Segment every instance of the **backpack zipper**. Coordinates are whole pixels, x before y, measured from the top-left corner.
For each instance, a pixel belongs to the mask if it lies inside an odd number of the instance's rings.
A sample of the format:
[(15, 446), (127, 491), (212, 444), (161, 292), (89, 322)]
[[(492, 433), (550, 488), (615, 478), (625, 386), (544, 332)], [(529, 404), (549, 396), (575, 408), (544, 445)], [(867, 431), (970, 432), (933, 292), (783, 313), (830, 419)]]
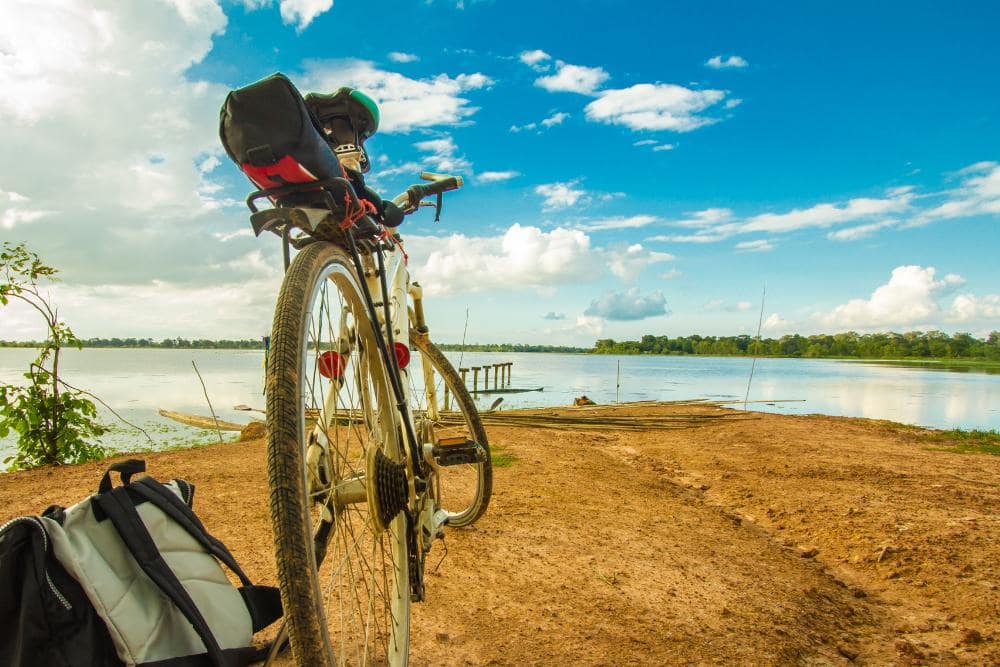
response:
[[(46, 554), (49, 552), (49, 539), (44, 525), (38, 517), (32, 516), (22, 516), (10, 520), (0, 527), (0, 534), (6, 531), (10, 526), (23, 521), (27, 521), (36, 527), (41, 531), (43, 538), (43, 547)], [(47, 568), (45, 568), (45, 575), (48, 585), (53, 594), (66, 610), (70, 612), (73, 608), (72, 605), (68, 600), (55, 585), (50, 576)]]

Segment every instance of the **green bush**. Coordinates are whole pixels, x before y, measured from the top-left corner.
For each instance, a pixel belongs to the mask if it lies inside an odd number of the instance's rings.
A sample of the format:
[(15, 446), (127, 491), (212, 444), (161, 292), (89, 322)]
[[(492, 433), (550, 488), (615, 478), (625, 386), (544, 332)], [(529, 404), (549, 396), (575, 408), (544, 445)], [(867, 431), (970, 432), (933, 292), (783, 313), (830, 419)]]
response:
[(23, 302), (38, 312), (45, 322), (48, 332), (38, 356), (24, 376), (29, 382), (26, 386), (0, 384), (0, 437), (5, 437), (12, 431), (18, 434), (16, 445), (19, 452), (3, 461), (13, 470), (62, 463), (75, 463), (106, 457), (105, 449), (93, 441), (107, 431), (96, 418), (96, 406), (79, 391), (67, 385), (58, 374), (61, 350), (68, 345), (81, 347), (81, 343), (66, 324), (59, 320), (55, 309), (39, 288), (39, 280), (55, 281), (56, 269), (47, 266), (23, 244), (15, 245), (4, 241), (0, 255), (0, 306), (8, 306), (12, 300)]

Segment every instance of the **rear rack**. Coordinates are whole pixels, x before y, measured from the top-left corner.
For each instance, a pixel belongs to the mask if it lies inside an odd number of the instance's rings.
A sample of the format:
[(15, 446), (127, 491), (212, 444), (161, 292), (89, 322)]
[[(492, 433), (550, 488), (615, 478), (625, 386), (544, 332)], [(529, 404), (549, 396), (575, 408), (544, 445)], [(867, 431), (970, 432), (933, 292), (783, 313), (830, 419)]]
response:
[[(280, 236), (284, 242), (286, 268), (288, 264), (288, 244), (300, 249), (316, 241), (328, 241), (346, 248), (350, 245), (346, 235), (348, 229), (352, 230), (359, 249), (367, 253), (371, 251), (378, 242), (385, 242), (391, 249), (394, 245), (393, 236), (379, 223), (366, 214), (362, 214), (350, 225), (343, 225), (349, 210), (356, 211), (364, 210), (351, 184), (346, 178), (336, 177), (327, 179), (287, 185), (254, 191), (246, 198), (246, 204), (251, 212), (250, 222), (255, 235), (259, 237), (263, 232), (268, 231)], [(278, 206), (262, 210), (256, 205), (256, 201), (267, 198), (274, 202), (283, 197), (299, 193), (313, 193), (317, 195), (317, 204), (322, 203), (327, 205), (321, 208), (311, 207)], [(339, 203), (334, 193), (345, 194), (343, 200), (346, 205)], [(303, 233), (295, 236), (291, 234), (296, 230)]]

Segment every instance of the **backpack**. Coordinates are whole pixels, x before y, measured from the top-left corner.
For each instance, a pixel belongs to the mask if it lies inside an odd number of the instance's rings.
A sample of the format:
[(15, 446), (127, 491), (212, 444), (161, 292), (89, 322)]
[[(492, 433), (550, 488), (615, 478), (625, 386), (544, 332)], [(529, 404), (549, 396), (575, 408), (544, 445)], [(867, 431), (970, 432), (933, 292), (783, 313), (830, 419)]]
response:
[[(52, 506), (40, 516), (17, 517), (0, 527), (0, 665), (50, 665), (63, 667), (139, 665), (181, 667), (192, 665), (240, 666), (262, 659), (265, 650), (252, 647), (253, 635), (282, 616), (278, 589), (253, 585), (222, 542), (211, 536), (191, 508), (195, 487), (180, 479), (163, 484), (148, 476), (131, 482), (132, 475), (146, 470), (144, 461), (130, 460), (111, 465), (100, 482), (98, 493), (68, 508)], [(221, 568), (220, 562), (237, 576), (243, 586), (235, 588)], [(110, 473), (119, 472), (123, 485), (113, 488)]]

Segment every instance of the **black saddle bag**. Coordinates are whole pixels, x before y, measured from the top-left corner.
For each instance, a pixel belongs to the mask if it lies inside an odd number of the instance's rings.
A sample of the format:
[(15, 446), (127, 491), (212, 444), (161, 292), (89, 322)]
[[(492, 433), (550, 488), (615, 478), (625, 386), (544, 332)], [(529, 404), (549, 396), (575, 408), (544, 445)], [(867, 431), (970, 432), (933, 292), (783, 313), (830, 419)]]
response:
[[(220, 139), (228, 155), (256, 186), (263, 190), (345, 176), (344, 171), (323, 135), (319, 122), (309, 110), (301, 94), (287, 77), (278, 73), (229, 93), (220, 112)], [(281, 206), (309, 206), (323, 201), (324, 194), (318, 189), (297, 192), (277, 198), (274, 203)]]

